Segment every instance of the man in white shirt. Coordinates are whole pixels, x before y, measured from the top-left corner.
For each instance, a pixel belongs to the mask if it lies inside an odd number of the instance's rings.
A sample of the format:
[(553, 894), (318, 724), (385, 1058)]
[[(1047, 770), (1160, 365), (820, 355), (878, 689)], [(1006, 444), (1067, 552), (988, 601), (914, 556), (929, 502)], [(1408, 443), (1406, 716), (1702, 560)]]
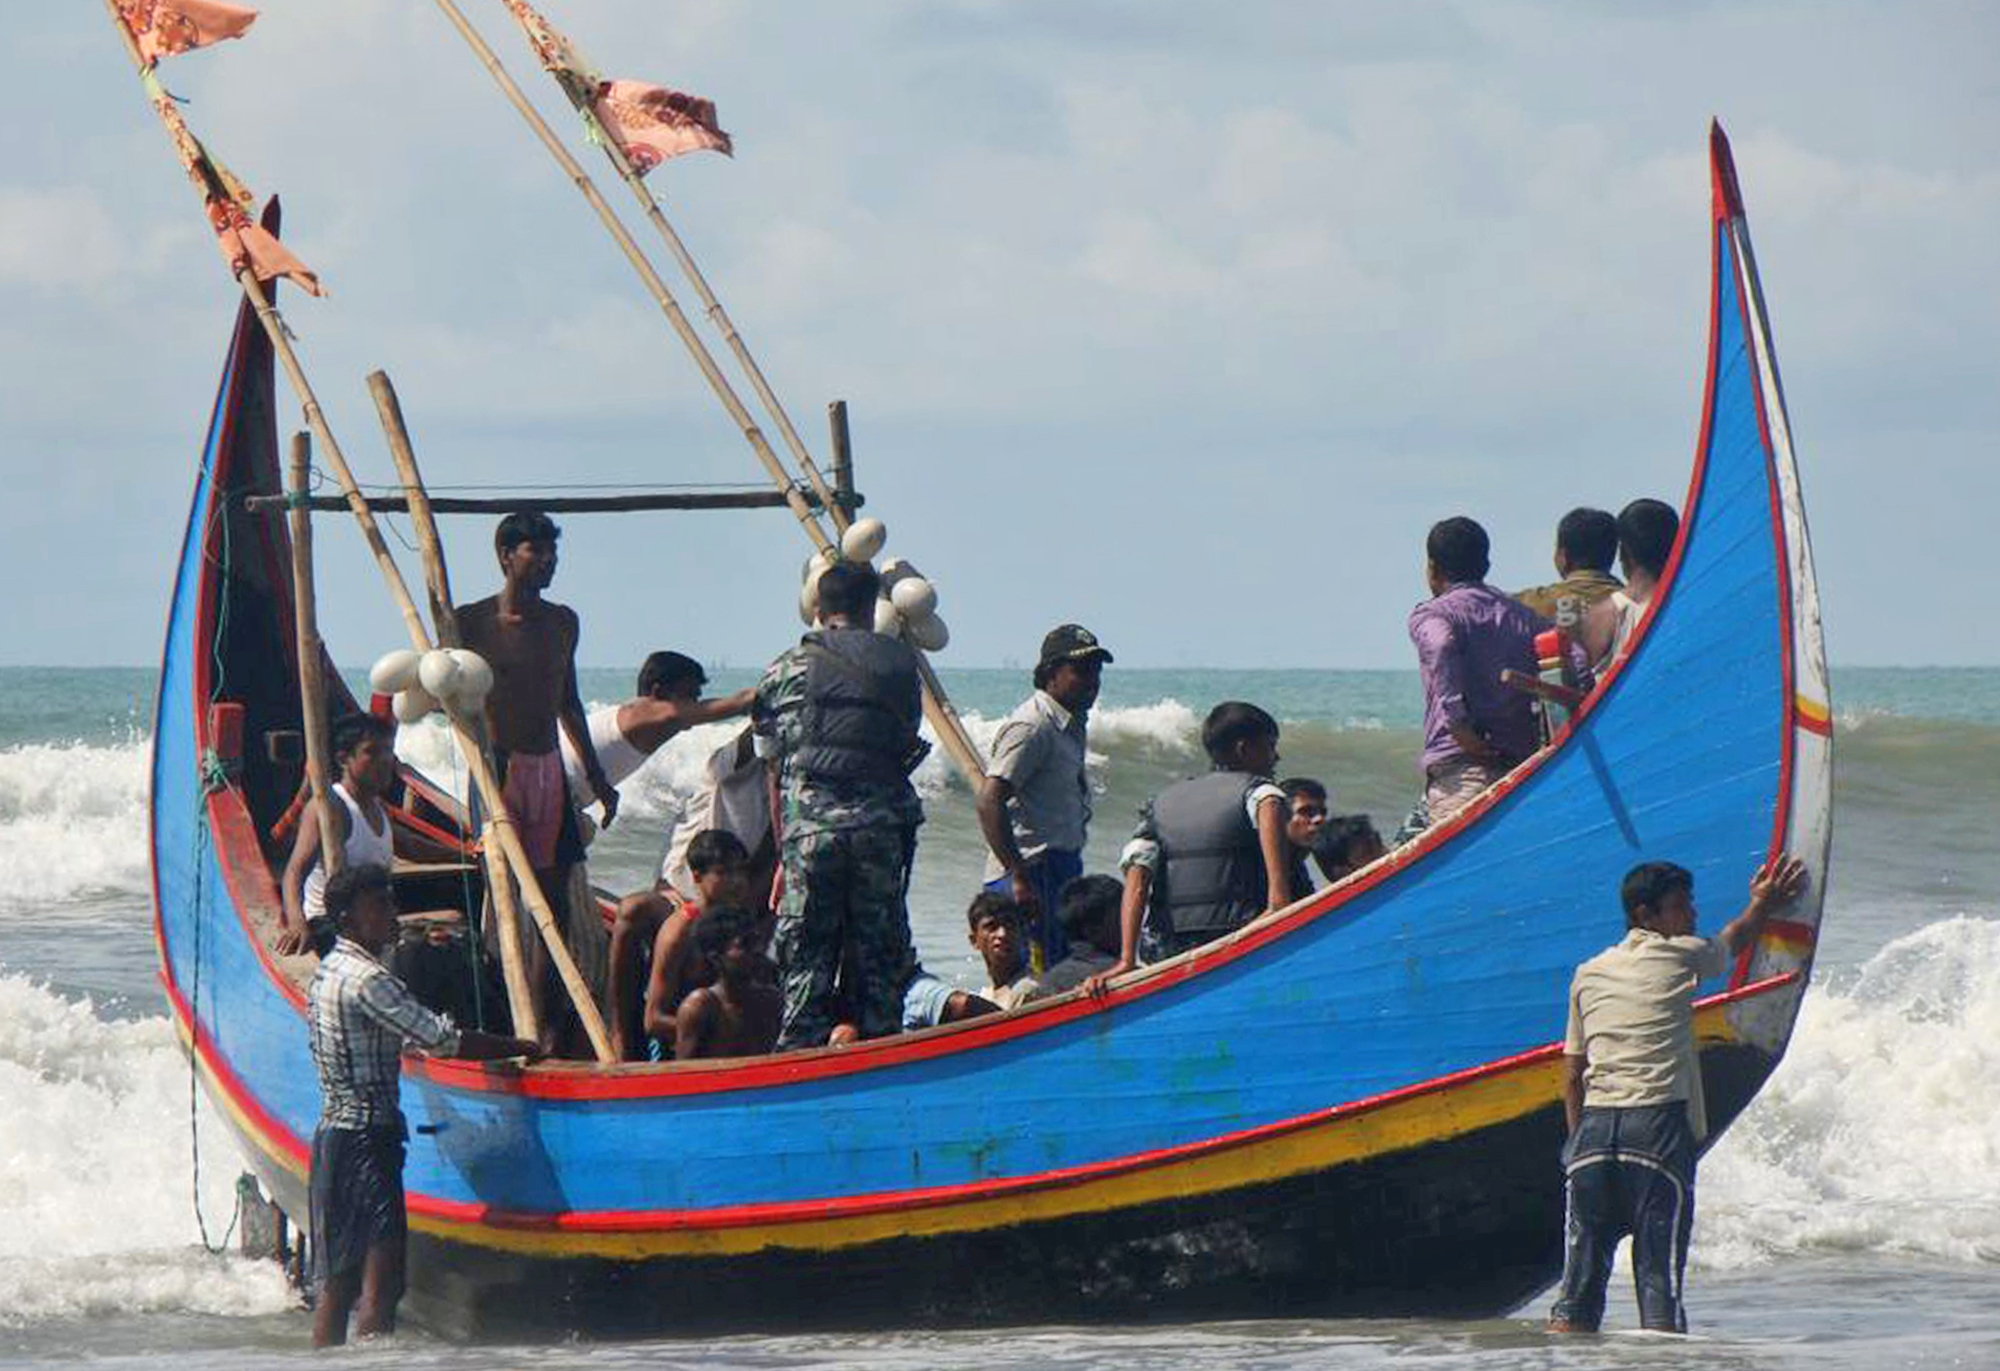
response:
[(1644, 1329), (1685, 1333), (1682, 1281), (1692, 1221), (1696, 1154), (1707, 1127), (1691, 1016), (1698, 985), (1722, 974), (1739, 951), (1755, 942), (1771, 912), (1794, 901), (1806, 885), (1803, 863), (1783, 855), (1768, 860), (1752, 877), (1746, 908), (1712, 940), (1696, 936), (1691, 872), (1670, 862), (1646, 862), (1629, 871), (1620, 889), (1629, 929), (1624, 940), (1580, 966), (1572, 981), (1565, 1041), (1566, 1268), (1548, 1326), (1552, 1332), (1596, 1331), (1601, 1321), (1614, 1252), (1622, 1236), (1632, 1235), (1634, 1282)]

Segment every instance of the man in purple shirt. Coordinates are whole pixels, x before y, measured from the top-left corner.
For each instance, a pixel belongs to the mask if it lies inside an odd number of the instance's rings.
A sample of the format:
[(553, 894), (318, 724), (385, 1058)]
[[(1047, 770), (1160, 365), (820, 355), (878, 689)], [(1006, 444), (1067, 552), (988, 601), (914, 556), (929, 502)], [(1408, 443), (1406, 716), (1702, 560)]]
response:
[(1429, 823), (1443, 822), (1536, 750), (1542, 742), (1532, 697), (1501, 684), (1501, 673), (1510, 667), (1533, 678), (1538, 666), (1533, 638), (1549, 624), (1517, 601), (1484, 583), (1489, 564), (1489, 538), (1479, 523), (1461, 516), (1438, 522), (1427, 538), (1427, 578), (1432, 598), (1417, 605), (1409, 618), (1409, 633), (1416, 648), (1425, 697), (1423, 762)]

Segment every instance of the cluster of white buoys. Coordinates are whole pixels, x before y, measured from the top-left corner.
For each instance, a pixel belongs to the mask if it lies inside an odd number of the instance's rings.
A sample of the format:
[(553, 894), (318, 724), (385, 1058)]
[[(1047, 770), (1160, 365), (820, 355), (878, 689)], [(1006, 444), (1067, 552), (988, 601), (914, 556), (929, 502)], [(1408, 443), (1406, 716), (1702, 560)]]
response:
[[(881, 597), (876, 604), (875, 631), (904, 638), (914, 646), (928, 652), (941, 651), (949, 642), (949, 629), (937, 612), (938, 596), (935, 587), (904, 559), (891, 558), (880, 567)], [(836, 560), (869, 564), (886, 543), (886, 528), (881, 520), (870, 517), (857, 520), (844, 531), (838, 551), (820, 550), (807, 559), (803, 570), (799, 604), (800, 617), (808, 627), (817, 622), (819, 608), (818, 579)]]
[(393, 696), (394, 714), (403, 723), (414, 723), (441, 707), (453, 712), (469, 712), (478, 709), (494, 684), (491, 664), (470, 649), (435, 649), (421, 653), (404, 648), (386, 653), (372, 666), (369, 677), (373, 690)]

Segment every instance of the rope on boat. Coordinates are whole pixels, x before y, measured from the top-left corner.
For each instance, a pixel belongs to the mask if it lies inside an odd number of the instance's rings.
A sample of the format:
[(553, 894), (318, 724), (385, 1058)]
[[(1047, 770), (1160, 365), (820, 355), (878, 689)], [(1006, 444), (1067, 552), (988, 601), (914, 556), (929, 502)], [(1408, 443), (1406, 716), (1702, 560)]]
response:
[[(228, 1224), (219, 1242), (212, 1241), (201, 1205), (201, 1151), (199, 1127), (199, 1093), (198, 1044), (204, 940), (203, 933), (207, 920), (206, 860), (212, 848), (207, 800), (230, 783), (227, 769), (212, 748), (204, 748), (199, 759), (200, 796), (197, 807), (192, 856), (193, 888), (192, 892), (193, 940), (189, 1009), (189, 1131), (191, 1154), (191, 1202), (202, 1246), (211, 1256), (224, 1254), (243, 1214), (240, 1191)], [(212, 684), (208, 702), (211, 706), (224, 692), (226, 668), (222, 647), (227, 631), (233, 561), (228, 520), (219, 501), (212, 502), (219, 535), (219, 600), (214, 638), (210, 646)]]

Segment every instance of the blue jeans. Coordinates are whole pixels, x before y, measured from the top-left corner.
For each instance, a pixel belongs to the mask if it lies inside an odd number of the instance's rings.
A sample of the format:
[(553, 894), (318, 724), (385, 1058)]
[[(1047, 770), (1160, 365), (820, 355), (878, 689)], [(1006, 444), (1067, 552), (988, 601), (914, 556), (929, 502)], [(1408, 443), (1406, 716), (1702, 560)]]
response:
[(1696, 1145), (1683, 1101), (1657, 1106), (1584, 1108), (1578, 1128), (1565, 1148), (1566, 1249), (1564, 1274), (1551, 1316), (1579, 1331), (1595, 1331), (1601, 1322), (1616, 1245), (1628, 1233), (1633, 1239), (1633, 1273), (1642, 1326), (1647, 1330), (1686, 1333), (1686, 1321), (1682, 1298), (1683, 1276), (1693, 1219)]
[[(1030, 943), (1031, 967), (1037, 974), (1068, 956), (1068, 939), (1057, 917), (1059, 896), (1065, 884), (1083, 874), (1081, 853), (1050, 848), (1025, 862), (1025, 873), (1033, 887), (1040, 905), (1040, 915), (1024, 931)], [(985, 884), (986, 891), (1008, 896), (1012, 894), (1011, 879), (1004, 875)]]

